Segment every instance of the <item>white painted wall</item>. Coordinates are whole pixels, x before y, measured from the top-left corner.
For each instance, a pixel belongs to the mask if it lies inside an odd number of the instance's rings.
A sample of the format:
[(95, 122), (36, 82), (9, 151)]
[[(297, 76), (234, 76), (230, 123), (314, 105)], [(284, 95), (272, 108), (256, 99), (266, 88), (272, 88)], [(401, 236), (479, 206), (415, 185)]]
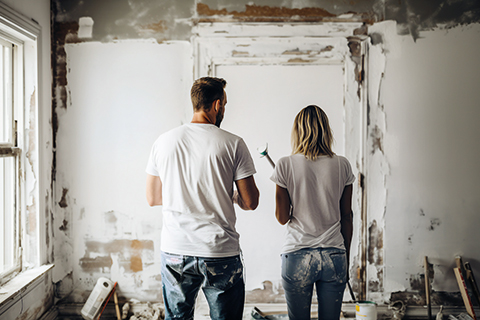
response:
[[(172, 42), (160, 44), (152, 40), (141, 40), (110, 43), (93, 42), (66, 45), (68, 74), (69, 102), (66, 109), (57, 108), (60, 123), (57, 138), (57, 179), (56, 184), (57, 206), (55, 224), (55, 258), (56, 264), (53, 274), (53, 282), (61, 282), (61, 294), (67, 294), (74, 288), (73, 301), (84, 301), (101, 274), (119, 282), (120, 295), (136, 299), (157, 301), (161, 299), (159, 246), (162, 219), (161, 207), (151, 208), (147, 205), (145, 194), (145, 169), (151, 146), (158, 135), (182, 123), (186, 106), (190, 104), (189, 95), (192, 79), (191, 47), (187, 42)], [(101, 263), (103, 267), (91, 267), (103, 258), (111, 259), (110, 263)], [(145, 241), (148, 248), (137, 248), (138, 241)], [(132, 268), (138, 271), (137, 258), (141, 259), (141, 272), (133, 272)], [(98, 241), (99, 246), (92, 248), (87, 245)]]
[(480, 116), (479, 98), (480, 66), (477, 53), (480, 46), (480, 24), (474, 24), (450, 29), (438, 29), (422, 32), (415, 43), (410, 36), (395, 36), (385, 39), (386, 44), (390, 43), (390, 52), (386, 53), (385, 75), (382, 84), (380, 105), (384, 106), (386, 116), (385, 155), (390, 169), (386, 179), (387, 200), (383, 222), (385, 226), (385, 293), (410, 289), (410, 277), (417, 278), (423, 273), (423, 257), (427, 255), (434, 268), (433, 290), (456, 292), (458, 288), (453, 272), (455, 254), (462, 255), (465, 262), (469, 260), (476, 274), (480, 273), (480, 253), (478, 249), (480, 218), (478, 211), (480, 206), (480, 195), (478, 187), (480, 172), (478, 165), (480, 130), (478, 123)]

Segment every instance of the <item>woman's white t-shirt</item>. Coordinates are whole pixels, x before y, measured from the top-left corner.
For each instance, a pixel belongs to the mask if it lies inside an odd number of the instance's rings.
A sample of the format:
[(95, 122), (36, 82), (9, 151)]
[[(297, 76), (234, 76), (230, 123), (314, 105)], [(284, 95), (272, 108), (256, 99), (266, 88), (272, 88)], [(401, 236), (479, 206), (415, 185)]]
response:
[(292, 214), (287, 226), (287, 233), (282, 252), (287, 253), (306, 248), (332, 247), (345, 249), (340, 222), (341, 217), (340, 210), (340, 202), (345, 186), (352, 184), (355, 179), (349, 162), (345, 157), (334, 155), (333, 157), (321, 156), (314, 161), (306, 159), (303, 154), (290, 155), (279, 160), (270, 179), (281, 187), (287, 189), (291, 199), (292, 209)]

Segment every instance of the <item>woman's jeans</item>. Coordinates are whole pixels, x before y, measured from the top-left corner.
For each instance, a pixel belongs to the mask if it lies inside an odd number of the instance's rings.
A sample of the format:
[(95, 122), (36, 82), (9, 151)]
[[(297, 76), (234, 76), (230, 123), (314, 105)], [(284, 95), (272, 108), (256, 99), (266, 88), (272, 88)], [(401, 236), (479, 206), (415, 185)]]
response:
[(338, 320), (340, 316), (342, 301), (347, 279), (347, 263), (345, 250), (334, 248), (306, 248), (294, 252), (282, 254), (282, 282), (285, 292), (288, 310), (288, 315), (290, 320), (294, 320), (298, 319), (305, 320), (310, 318), (313, 288), (315, 283), (317, 293), (318, 309), (318, 319), (325, 320), (335, 319)]
[(245, 296), (245, 290), (242, 260), (240, 256), (221, 258), (209, 258), (171, 254), (162, 252), (161, 272), (165, 310), (165, 319), (193, 319), (195, 303), (200, 288), (202, 288), (209, 305), (211, 319), (220, 320), (229, 320), (242, 319)]

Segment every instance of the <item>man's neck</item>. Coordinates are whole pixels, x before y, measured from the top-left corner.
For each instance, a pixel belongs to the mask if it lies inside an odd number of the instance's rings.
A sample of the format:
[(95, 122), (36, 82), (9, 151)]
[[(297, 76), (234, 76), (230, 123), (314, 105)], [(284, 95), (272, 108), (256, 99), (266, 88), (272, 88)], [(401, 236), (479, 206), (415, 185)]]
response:
[(191, 123), (200, 123), (209, 124), (213, 124), (215, 123), (208, 114), (202, 111), (200, 112), (194, 112)]

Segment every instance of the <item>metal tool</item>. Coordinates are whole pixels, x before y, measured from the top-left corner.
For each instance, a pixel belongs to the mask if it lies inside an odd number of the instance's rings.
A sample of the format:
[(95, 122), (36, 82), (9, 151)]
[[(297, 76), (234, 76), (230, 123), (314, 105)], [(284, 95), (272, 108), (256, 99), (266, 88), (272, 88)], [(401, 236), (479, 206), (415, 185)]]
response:
[(268, 154), (268, 143), (264, 144), (266, 145), (257, 148), (257, 151), (260, 153), (261, 157), (266, 157), (266, 158), (269, 162), (272, 167), (275, 168), (275, 164)]

